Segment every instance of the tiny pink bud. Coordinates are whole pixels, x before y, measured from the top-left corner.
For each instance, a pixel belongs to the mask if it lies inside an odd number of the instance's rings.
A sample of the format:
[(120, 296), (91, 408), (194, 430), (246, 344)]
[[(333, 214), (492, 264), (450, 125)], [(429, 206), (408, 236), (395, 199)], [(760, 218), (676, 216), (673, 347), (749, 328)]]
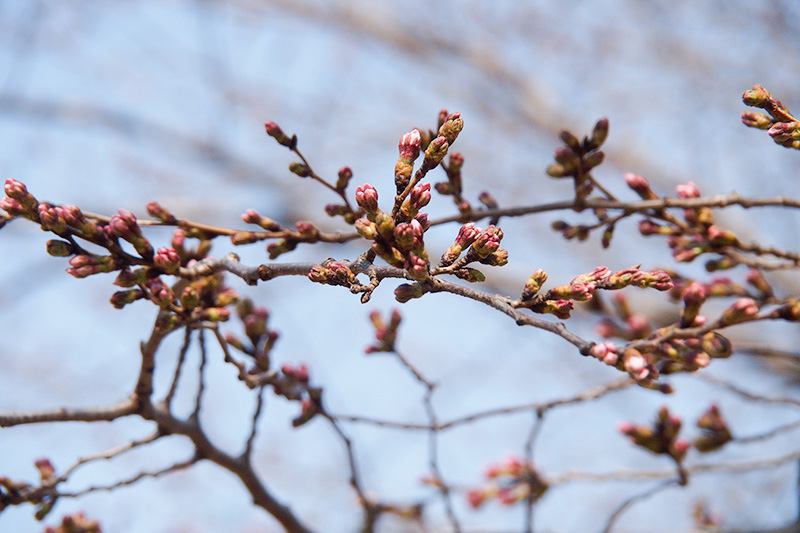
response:
[(676, 185), (676, 189), (679, 197), (684, 198), (691, 198), (700, 197), (701, 195), (700, 191), (694, 183), (690, 181), (685, 184)]

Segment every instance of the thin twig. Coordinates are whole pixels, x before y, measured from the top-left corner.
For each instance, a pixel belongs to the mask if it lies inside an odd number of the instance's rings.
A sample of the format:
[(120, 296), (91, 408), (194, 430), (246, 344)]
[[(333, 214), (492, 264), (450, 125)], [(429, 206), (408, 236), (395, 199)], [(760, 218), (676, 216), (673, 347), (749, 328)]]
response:
[(139, 440), (134, 440), (120, 445), (105, 451), (81, 458), (74, 464), (62, 473), (54, 484), (64, 482), (80, 467), (97, 460), (108, 460), (135, 448), (141, 446), (151, 443), (164, 436), (163, 432), (157, 431), (149, 436)]
[(59, 497), (78, 497), (92, 492), (103, 491), (111, 491), (120, 487), (131, 485), (145, 478), (156, 478), (169, 473), (185, 469), (198, 462), (199, 458), (194, 456), (187, 460), (173, 464), (169, 467), (155, 471), (143, 471), (132, 477), (109, 485), (103, 485), (93, 486), (83, 490), (71, 493), (59, 493)]
[(163, 401), (165, 406), (169, 409), (176, 394), (182, 368), (189, 348), (191, 343), (191, 329), (187, 327), (185, 330), (184, 341), (181, 347), (178, 360), (172, 382), (169, 390)]
[(639, 494), (633, 496), (624, 501), (612, 514), (609, 518), (602, 532), (603, 533), (610, 533), (611, 529), (616, 521), (626, 509), (636, 503), (652, 496), (674, 485), (680, 484), (681, 479), (670, 479), (653, 487), (650, 489)]
[(250, 461), (253, 447), (257, 433), (258, 422), (263, 409), (264, 399), (264, 388), (263, 386), (258, 390), (256, 408), (252, 418), (251, 429), (242, 456), (243, 460)]

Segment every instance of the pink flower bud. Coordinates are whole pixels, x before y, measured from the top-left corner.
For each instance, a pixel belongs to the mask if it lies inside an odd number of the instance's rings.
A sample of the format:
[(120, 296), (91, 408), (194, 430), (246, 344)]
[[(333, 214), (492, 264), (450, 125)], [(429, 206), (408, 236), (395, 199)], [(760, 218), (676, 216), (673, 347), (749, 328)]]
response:
[(179, 269), (181, 262), (180, 256), (178, 255), (177, 251), (172, 248), (163, 247), (158, 249), (153, 259), (155, 265), (163, 270), (167, 274), (172, 274)]
[(630, 172), (624, 174), (624, 178), (628, 186), (638, 194), (641, 198), (646, 200), (651, 199), (656, 199), (657, 195), (651, 190), (649, 182), (642, 176)]
[(694, 183), (690, 181), (685, 184), (676, 185), (676, 189), (679, 197), (684, 198), (691, 198), (700, 197), (701, 195), (700, 191)]
[(378, 212), (378, 194), (376, 189), (370, 184), (365, 184), (356, 188), (356, 202), (361, 207), (369, 214), (374, 214)]
[(401, 159), (407, 163), (412, 163), (416, 160), (420, 153), (421, 138), (420, 133), (416, 128), (410, 132), (405, 134), (402, 136), (398, 146)]

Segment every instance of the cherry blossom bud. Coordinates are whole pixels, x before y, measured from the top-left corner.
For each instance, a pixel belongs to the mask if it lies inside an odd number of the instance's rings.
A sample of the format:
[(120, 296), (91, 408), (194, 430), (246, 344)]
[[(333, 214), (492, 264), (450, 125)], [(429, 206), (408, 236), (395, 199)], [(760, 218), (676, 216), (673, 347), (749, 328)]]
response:
[(706, 293), (704, 288), (700, 283), (693, 282), (683, 291), (684, 308), (681, 317), (680, 326), (684, 328), (692, 326), (699, 312), (700, 308), (706, 299)]
[(418, 283), (412, 284), (402, 284), (395, 289), (394, 294), (397, 301), (401, 303), (405, 303), (412, 299), (418, 298), (422, 296), (427, 292), (423, 285)]
[(763, 86), (755, 84), (752, 89), (744, 92), (742, 98), (745, 105), (753, 107), (765, 107), (772, 98), (772, 97), (768, 91)]
[(440, 136), (430, 142), (425, 152), (425, 157), (421, 168), (424, 173), (435, 168), (443, 159), (447, 153), (449, 146), (449, 142), (442, 136)]
[(661, 225), (655, 223), (648, 219), (644, 219), (639, 222), (638, 227), (640, 234), (644, 236), (659, 234), (662, 227)]
[(305, 398), (301, 403), (301, 415), (292, 420), (293, 427), (298, 427), (310, 421), (319, 411), (319, 406), (316, 402), (309, 398)]
[(445, 138), (448, 144), (452, 144), (456, 139), (463, 128), (464, 123), (461, 117), (460, 113), (452, 113), (446, 117), (444, 123), (439, 127), (438, 135)]
[(423, 233), (429, 229), (431, 225), (431, 223), (426, 213), (420, 213), (415, 216), (413, 220), (419, 223)]
[(278, 231), (282, 228), (279, 224), (268, 218), (260, 215), (259, 213), (252, 209), (248, 209), (241, 217), (245, 223), (257, 225), (267, 231)]
[(430, 183), (424, 183), (416, 186), (411, 190), (408, 196), (401, 206), (401, 212), (407, 220), (408, 219), (415, 217), (423, 207), (427, 205), (431, 200)]
[(291, 251), (295, 249), (297, 245), (297, 241), (292, 239), (284, 239), (276, 243), (272, 243), (268, 245), (267, 250), (270, 259), (274, 259), (283, 254)]
[(536, 269), (526, 282), (525, 287), (522, 292), (521, 297), (523, 301), (533, 298), (539, 291), (547, 279), (547, 273), (541, 269)]
[(557, 134), (561, 140), (568, 148), (574, 152), (578, 152), (582, 150), (582, 146), (580, 141), (574, 134), (567, 130), (562, 130)]
[(646, 379), (650, 373), (647, 362), (643, 355), (633, 348), (630, 348), (625, 351), (623, 359), (624, 368), (632, 377), (638, 381)]
[(377, 237), (378, 233), (377, 227), (375, 223), (368, 220), (364, 218), (361, 218), (355, 221), (355, 228), (361, 237), (368, 240), (373, 240)]
[(681, 184), (676, 186), (676, 190), (679, 197), (684, 198), (691, 198), (700, 197), (701, 195), (700, 191), (694, 183), (690, 181), (685, 184)]
[(394, 229), (394, 240), (397, 247), (402, 251), (410, 251), (414, 244), (414, 236), (410, 224), (406, 223), (400, 223)]
[(766, 298), (773, 296), (773, 290), (771, 286), (764, 276), (761, 270), (753, 268), (747, 273), (747, 282), (754, 286)]
[(303, 238), (312, 240), (319, 237), (319, 230), (310, 222), (304, 221), (300, 221), (295, 224), (296, 228)]
[(181, 262), (179, 254), (172, 248), (161, 247), (156, 253), (153, 260), (155, 265), (163, 270), (167, 274), (173, 274), (179, 269)]
[(121, 271), (114, 282), (114, 285), (126, 288), (129, 288), (146, 282), (149, 276), (149, 269), (145, 268), (140, 268), (132, 271), (126, 269)]
[(270, 136), (274, 138), (278, 143), (291, 149), (295, 148), (297, 141), (295, 135), (291, 138), (284, 134), (284, 133), (278, 125), (273, 122), (266, 122), (265, 125), (266, 133)]
[(492, 225), (490, 225), (482, 232), (476, 238), (472, 245), (472, 250), (482, 259), (495, 252), (498, 248), (503, 237), (503, 233), (501, 229)]
[(720, 322), (725, 325), (730, 325), (751, 320), (757, 316), (759, 309), (756, 303), (751, 298), (743, 298), (736, 301), (732, 306), (725, 310), (720, 318)]
[(574, 304), (568, 300), (558, 299), (560, 300), (547, 300), (535, 307), (530, 308), (539, 313), (547, 313), (552, 314), (561, 319), (566, 319), (570, 318), (570, 313), (574, 308)]
[(710, 452), (718, 449), (733, 439), (729, 429), (717, 406), (713, 403), (706, 412), (697, 420), (697, 426), (703, 430), (703, 435), (694, 440), (694, 447), (701, 452)]
[(83, 231), (87, 224), (87, 220), (81, 210), (76, 206), (63, 206), (61, 214), (65, 222), (70, 226), (76, 229)]
[(177, 223), (177, 219), (167, 210), (157, 202), (153, 201), (148, 203), (146, 207), (148, 214), (152, 217), (157, 219), (166, 224), (173, 224)]
[(147, 286), (150, 292), (150, 299), (162, 308), (167, 308), (173, 303), (174, 295), (170, 287), (163, 283), (163, 281), (159, 278), (155, 278), (148, 281)]
[(116, 260), (111, 256), (99, 256), (88, 254), (83, 254), (72, 257), (69, 262), (72, 268), (65, 270), (70, 274), (77, 278), (82, 278), (99, 273), (110, 272), (118, 268)]
[(484, 258), (479, 260), (480, 263), (491, 266), (505, 266), (508, 262), (508, 250), (500, 248), (498, 250), (488, 256)]
[(356, 188), (356, 201), (359, 206), (365, 210), (367, 214), (375, 215), (379, 212), (378, 203), (378, 194), (376, 189), (370, 184), (365, 184)]
[[(28, 210), (16, 199), (9, 197), (0, 198), (0, 207), (13, 217), (27, 217), (35, 214), (35, 212)], [(38, 214), (36, 214), (36, 218), (38, 221)]]
[(625, 173), (624, 177), (628, 186), (638, 194), (643, 200), (657, 199), (658, 197), (652, 190), (648, 181), (642, 176), (632, 173)]
[(311, 169), (305, 164), (300, 162), (294, 162), (289, 165), (289, 170), (293, 173), (302, 178), (310, 177), (311, 173)]
[(54, 207), (48, 204), (43, 203), (38, 205), (37, 210), (43, 229), (61, 235), (67, 234), (67, 225), (62, 215), (63, 211), (60, 207)]
[(4, 187), (4, 191), (8, 197), (17, 201), (15, 204), (21, 206), (21, 211), (26, 212), (34, 211), (38, 207), (38, 202), (34, 196), (28, 192), (26, 187), (23, 183), (8, 177), (5, 182)]
[(418, 129), (415, 129), (410, 132), (403, 135), (398, 145), (400, 159), (409, 164), (414, 162), (418, 157), (420, 153), (421, 139), (420, 133)]
[(731, 341), (718, 332), (713, 331), (704, 334), (701, 340), (702, 350), (708, 354), (711, 358), (728, 358), (733, 352), (733, 347)]
[(77, 252), (71, 243), (59, 240), (49, 240), (46, 244), (48, 254), (55, 257), (66, 257), (71, 255)]
[(478, 200), (488, 209), (496, 209), (500, 206), (497, 201), (489, 191), (484, 191), (479, 194)]
[(467, 492), (467, 499), (470, 506), (474, 509), (478, 508), (486, 501), (487, 497), (487, 493), (481, 490), (471, 490)]
[(111, 304), (117, 309), (122, 309), (124, 306), (144, 297), (144, 293), (139, 289), (134, 289), (132, 290), (118, 291), (114, 293), (110, 299)]
[(423, 281), (427, 279), (429, 275), (428, 270), (428, 263), (427, 258), (411, 252), (407, 259), (408, 265), (407, 270), (412, 279), (419, 281)]
[(460, 229), (455, 241), (442, 256), (440, 263), (441, 266), (448, 266), (456, 261), (464, 249), (471, 245), (482, 231), (481, 229), (476, 227), (474, 222), (470, 222), (463, 225)]
[(336, 189), (340, 191), (344, 191), (347, 187), (353, 175), (353, 173), (350, 167), (345, 166), (338, 171), (337, 176)]
[(201, 315), (201, 319), (212, 322), (223, 322), (228, 321), (230, 316), (230, 312), (228, 309), (219, 307), (211, 307), (202, 310)]
[(711, 225), (706, 229), (706, 233), (712, 244), (718, 246), (733, 246), (739, 243), (737, 236), (730, 231), (722, 229), (715, 225)]
[(179, 301), (182, 307), (187, 310), (191, 310), (197, 307), (200, 303), (200, 295), (196, 287), (190, 285), (184, 288), (179, 297)]
[(287, 363), (281, 367), (281, 372), (286, 376), (298, 383), (308, 383), (310, 378), (308, 366), (304, 363), (297, 367)]
[(609, 130), (609, 121), (607, 117), (603, 117), (597, 121), (594, 127), (590, 141), (589, 148), (591, 149), (595, 149), (603, 144), (607, 137)]
[(392, 266), (403, 268), (405, 263), (404, 255), (394, 247), (378, 242), (373, 242), (372, 249), (377, 255)]
[(458, 269), (453, 272), (458, 278), (472, 283), (485, 281), (485, 275), (477, 269), (467, 267), (465, 268)]
[(742, 123), (746, 126), (764, 130), (768, 130), (772, 125), (774, 121), (770, 116), (763, 113), (751, 112), (744, 112), (741, 116)]

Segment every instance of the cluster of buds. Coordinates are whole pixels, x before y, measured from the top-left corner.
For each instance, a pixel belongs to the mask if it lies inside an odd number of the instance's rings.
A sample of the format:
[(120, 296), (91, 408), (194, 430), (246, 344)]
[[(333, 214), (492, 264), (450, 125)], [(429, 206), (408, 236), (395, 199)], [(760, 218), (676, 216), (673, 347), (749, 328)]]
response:
[(291, 401), (299, 401), (301, 405), (301, 412), (292, 421), (293, 427), (298, 427), (308, 422), (316, 415), (322, 412), (321, 401), (322, 389), (309, 386), (310, 374), (307, 365), (303, 364), (297, 367), (288, 363), (281, 366), (281, 374), (277, 375), (271, 382), (275, 394)]
[(110, 238), (120, 238), (132, 244), (141, 257), (147, 260), (152, 260), (154, 251), (153, 247), (143, 235), (136, 218), (131, 212), (121, 208), (117, 214), (112, 216), (106, 228), (106, 232)]
[(701, 452), (709, 452), (717, 450), (733, 439), (732, 435), (716, 404), (712, 404), (706, 412), (701, 415), (697, 422), (697, 426), (702, 430), (702, 434), (693, 441), (694, 448)]
[(671, 457), (677, 464), (681, 464), (690, 446), (688, 441), (678, 438), (682, 423), (680, 417), (670, 415), (668, 407), (664, 406), (659, 411), (655, 422), (652, 427), (643, 425), (635, 425), (629, 422), (624, 422), (618, 425), (619, 431), (628, 436), (635, 445), (642, 447), (655, 454), (662, 454)]
[(485, 229), (477, 228), (473, 222), (462, 225), (454, 242), (445, 252), (440, 260), (439, 267), (447, 267), (454, 264), (466, 249), (466, 253), (457, 264), (459, 269), (468, 264), (475, 261), (491, 266), (504, 266), (508, 261), (508, 251), (499, 247), (504, 234), (498, 226), (490, 225)]
[(652, 427), (635, 425), (629, 422), (623, 422), (617, 428), (630, 438), (633, 443), (654, 453), (667, 455), (680, 465), (689, 448), (693, 446), (697, 450), (704, 453), (717, 450), (734, 439), (717, 406), (712, 404), (700, 417), (695, 424), (702, 430), (702, 434), (691, 443), (678, 437), (682, 423), (679, 416), (670, 415), (668, 408), (664, 406), (659, 410), (656, 421)]
[(365, 353), (388, 352), (394, 352), (398, 329), (402, 319), (400, 312), (395, 308), (391, 314), (388, 325), (383, 319), (378, 311), (371, 312), (369, 316), (372, 323), (375, 328), (375, 336), (377, 343), (365, 349)]
[(548, 489), (548, 485), (528, 461), (514, 456), (510, 456), (499, 463), (489, 466), (485, 474), (488, 481), (484, 486), (467, 492), (467, 500), (471, 507), (476, 509), (491, 499), (496, 499), (503, 505), (513, 505), (520, 502), (531, 504), (541, 498)]
[(555, 178), (562, 178), (569, 177), (574, 179), (575, 199), (578, 204), (582, 203), (593, 190), (592, 182), (588, 179), (592, 169), (602, 163), (605, 154), (599, 149), (607, 137), (609, 128), (608, 118), (602, 118), (595, 124), (591, 137), (584, 137), (583, 141), (579, 141), (577, 137), (568, 131), (561, 131), (558, 135), (565, 145), (555, 150), (555, 163), (550, 165), (546, 170), (547, 174)]
[[(639, 222), (639, 231), (643, 236), (656, 235), (667, 236), (674, 259), (679, 262), (691, 262), (699, 256), (708, 253), (720, 253), (722, 257), (707, 261), (705, 266), (708, 271), (730, 269), (738, 263), (724, 252), (727, 247), (740, 247), (740, 241), (732, 231), (722, 229), (713, 223), (713, 213), (709, 207), (698, 207), (683, 210), (686, 224), (680, 226), (675, 220), (662, 224), (646, 218)], [(629, 187), (645, 200), (658, 198), (645, 178), (629, 173), (624, 176)], [(676, 186), (677, 194), (680, 198), (696, 198), (702, 196), (695, 183), (689, 182)]]
[(58, 480), (55, 474), (55, 469), (50, 460), (46, 458), (37, 459), (34, 464), (40, 475), (40, 487), (34, 487), (29, 483), (22, 481), (15, 482), (6, 477), (0, 477), (0, 512), (8, 506), (30, 503), (38, 506), (35, 516), (37, 520), (43, 520), (52, 509), (56, 501), (56, 496), (54, 487)]
[(223, 284), (223, 277), (221, 273), (197, 278), (184, 286), (179, 294), (175, 294), (172, 288), (161, 279), (158, 270), (151, 268), (141, 268), (130, 271), (126, 269), (121, 271), (114, 284), (129, 289), (114, 293), (110, 299), (113, 306), (119, 308), (143, 298), (147, 298), (163, 309), (171, 311), (175, 314), (164, 315), (160, 329), (172, 330), (183, 323), (197, 321), (223, 322), (229, 319), (230, 311), (226, 308), (239, 302), (239, 295), (235, 290)]
[(763, 86), (754, 85), (752, 89), (743, 93), (743, 102), (748, 106), (764, 109), (768, 114), (753, 112), (744, 112), (741, 117), (742, 121), (746, 126), (758, 129), (766, 130), (776, 143), (787, 148), (800, 149), (800, 122), (792, 116), (788, 109), (778, 100), (774, 98)]
[(320, 265), (316, 265), (311, 268), (307, 277), (312, 281), (318, 283), (337, 286), (342, 286), (349, 287), (356, 282), (355, 274), (346, 266), (336, 261), (327, 261)]
[(356, 230), (364, 238), (373, 241), (372, 251), (391, 265), (406, 270), (412, 279), (419, 281), (427, 280), (429, 273), (429, 262), (424, 243), (424, 233), (430, 226), (427, 215), (418, 211), (430, 201), (430, 185), (426, 183), (413, 187), (395, 218), (379, 209), (378, 204), (378, 194), (374, 187), (368, 184), (358, 187), (356, 191), (356, 202), (366, 213), (365, 218), (358, 219), (355, 223)]
[(43, 533), (103, 533), (98, 522), (86, 518), (83, 513), (79, 512), (73, 515), (67, 515), (63, 517), (60, 525), (56, 527), (47, 527)]
[(166, 274), (174, 274), (181, 267), (181, 258), (178, 252), (173, 248), (160, 247), (156, 252), (153, 258), (154, 265)]
[(628, 373), (640, 386), (655, 389), (665, 393), (671, 392), (671, 388), (667, 385), (653, 383), (661, 376), (657, 367), (648, 359), (647, 355), (633, 348), (618, 348), (613, 342), (607, 341), (606, 342), (594, 344), (588, 353), (606, 364)]
[(250, 372), (257, 373), (270, 370), (271, 362), (271, 352), (279, 336), (277, 331), (269, 329), (267, 325), (269, 314), (268, 309), (261, 307), (256, 307), (250, 299), (241, 299), (236, 306), (237, 314), (244, 327), (244, 333), (250, 343), (246, 344), (234, 334), (229, 332), (225, 337), (227, 343), (243, 353), (253, 358), (256, 366)]
[(92, 254), (80, 254), (72, 257), (68, 263), (72, 266), (65, 271), (76, 278), (82, 278), (99, 273), (105, 273), (114, 271), (120, 268), (118, 261), (112, 256), (100, 256)]
[(588, 273), (582, 274), (576, 277), (568, 284), (556, 287), (540, 294), (540, 290), (547, 278), (547, 274), (539, 268), (529, 277), (521, 294), (518, 306), (528, 308), (537, 313), (551, 313), (561, 318), (569, 318), (571, 310), (575, 307), (571, 301), (588, 301), (592, 299), (596, 290), (618, 290), (630, 286), (634, 286), (642, 288), (651, 288), (661, 291), (670, 290), (673, 286), (670, 276), (665, 272), (660, 270), (652, 271), (644, 271), (639, 269), (640, 264), (619, 271), (613, 272), (606, 267), (599, 267)]
[(420, 169), (420, 173), (424, 174), (438, 166), (447, 154), (449, 148), (454, 142), (463, 128), (464, 123), (460, 116), (460, 113), (454, 113), (448, 114), (446, 110), (441, 110), (439, 116), (439, 123), (438, 135), (430, 141), (425, 149), (424, 159)]
[[(186, 265), (194, 261), (198, 261), (206, 257), (211, 250), (211, 242), (202, 231), (194, 228), (185, 229), (181, 228), (176, 228), (171, 239), (171, 246), (178, 254), (181, 259), (181, 264)], [(194, 238), (200, 240), (195, 248), (187, 248), (186, 243), (186, 238)]]
[(5, 181), (4, 187), (4, 191), (6, 195), (0, 202), (0, 207), (4, 210), (12, 217), (22, 217), (27, 218), (35, 222), (40, 222), (38, 212), (39, 201), (29, 192), (24, 184), (16, 180), (10, 178)]
[(409, 194), (401, 205), (400, 212), (401, 216), (400, 220), (411, 220), (419, 214), (422, 208), (428, 204), (431, 200), (430, 183), (422, 183), (411, 189)]

